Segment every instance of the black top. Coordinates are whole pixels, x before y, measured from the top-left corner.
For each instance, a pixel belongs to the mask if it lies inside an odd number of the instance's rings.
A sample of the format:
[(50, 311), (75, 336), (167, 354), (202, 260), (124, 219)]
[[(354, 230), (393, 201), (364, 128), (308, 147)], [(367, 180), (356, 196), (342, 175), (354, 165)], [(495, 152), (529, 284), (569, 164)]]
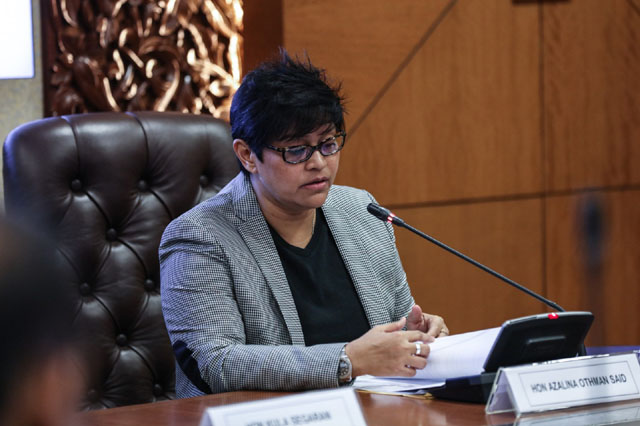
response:
[(367, 318), (350, 276), (345, 266), (321, 209), (316, 209), (317, 218), (313, 236), (305, 249), (293, 246), (284, 241), (274, 229), (270, 227), (294, 300), (301, 323), (306, 345), (310, 346), (314, 344), (348, 342), (361, 336), (370, 329)]

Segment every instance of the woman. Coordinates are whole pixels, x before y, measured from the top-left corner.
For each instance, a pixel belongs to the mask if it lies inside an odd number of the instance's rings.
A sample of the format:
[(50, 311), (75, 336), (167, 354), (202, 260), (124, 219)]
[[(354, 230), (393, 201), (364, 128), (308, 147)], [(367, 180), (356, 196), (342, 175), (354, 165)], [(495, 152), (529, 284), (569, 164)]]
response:
[(395, 246), (392, 227), (367, 214), (366, 205), (375, 200), (365, 191), (333, 185), (345, 139), (343, 106), (338, 87), (331, 87), (323, 72), (308, 62), (295, 61), (283, 52), (280, 60), (265, 63), (247, 75), (233, 99), (231, 110), (232, 144), (243, 171), (218, 194), (172, 222), (166, 230), (160, 248), (163, 311), (177, 360), (177, 393), (180, 397), (244, 389), (290, 390), (334, 387), (351, 383), (354, 377), (363, 374), (413, 376), (416, 369), (424, 368), (429, 350), (427, 342), (448, 332), (441, 318), (423, 313), (413, 300)]

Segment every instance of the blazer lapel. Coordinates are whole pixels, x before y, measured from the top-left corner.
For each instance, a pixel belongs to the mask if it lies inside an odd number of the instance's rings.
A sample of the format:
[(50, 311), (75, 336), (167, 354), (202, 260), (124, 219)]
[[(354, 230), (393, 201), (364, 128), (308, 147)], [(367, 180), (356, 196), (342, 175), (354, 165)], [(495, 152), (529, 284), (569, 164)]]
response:
[(339, 251), (353, 282), (362, 304), (369, 323), (371, 327), (391, 322), (391, 317), (386, 309), (381, 309), (385, 302), (381, 297), (382, 292), (373, 265), (362, 240), (355, 230), (352, 222), (353, 218), (326, 202), (322, 209)]
[(263, 216), (249, 180), (243, 176), (235, 178), (232, 194), (236, 217), (240, 219), (237, 229), (248, 247), (262, 272), (264, 277), (272, 292), (282, 314), (293, 345), (305, 345), (303, 331), (292, 294), (276, 248), (266, 222)]

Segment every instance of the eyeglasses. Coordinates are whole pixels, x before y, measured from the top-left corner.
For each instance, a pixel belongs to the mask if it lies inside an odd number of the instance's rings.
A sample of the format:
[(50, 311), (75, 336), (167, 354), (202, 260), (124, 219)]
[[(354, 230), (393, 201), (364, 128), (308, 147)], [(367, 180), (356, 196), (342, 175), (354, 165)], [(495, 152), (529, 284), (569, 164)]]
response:
[(324, 157), (333, 155), (340, 151), (344, 146), (346, 139), (346, 133), (342, 132), (322, 141), (315, 146), (309, 145), (303, 145), (281, 148), (267, 145), (266, 148), (282, 153), (283, 160), (290, 164), (296, 164), (304, 162), (310, 159), (315, 151), (318, 150)]

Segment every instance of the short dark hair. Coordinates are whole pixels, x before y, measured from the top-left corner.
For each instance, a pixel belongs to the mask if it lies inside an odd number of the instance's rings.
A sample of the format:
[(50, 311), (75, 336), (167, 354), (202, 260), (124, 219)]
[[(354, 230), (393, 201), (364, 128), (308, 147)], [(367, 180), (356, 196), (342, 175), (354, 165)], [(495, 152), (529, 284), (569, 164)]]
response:
[(262, 64), (247, 74), (233, 98), (230, 113), (232, 138), (244, 140), (261, 161), (263, 148), (275, 141), (297, 139), (318, 129), (325, 125), (333, 124), (339, 132), (344, 131), (344, 98), (340, 95), (341, 86), (340, 82), (332, 84), (327, 77), (325, 70), (315, 67), (306, 54), (304, 60), (291, 58), (285, 50), (281, 48), (279, 58)]

